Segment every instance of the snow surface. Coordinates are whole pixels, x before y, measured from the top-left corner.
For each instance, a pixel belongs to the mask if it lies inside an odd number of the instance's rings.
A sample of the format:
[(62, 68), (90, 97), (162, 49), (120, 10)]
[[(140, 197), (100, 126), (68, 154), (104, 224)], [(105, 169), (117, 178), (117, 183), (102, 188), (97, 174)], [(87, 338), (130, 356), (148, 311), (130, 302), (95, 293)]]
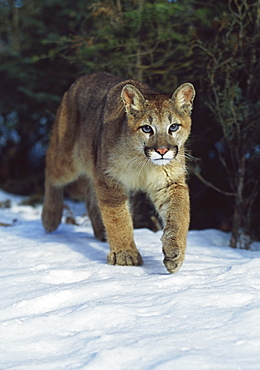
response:
[[(14, 224), (8, 227), (0, 227), (0, 329), (0, 369), (89, 369), (94, 370), (111, 369), (115, 370), (156, 369), (160, 370), (213, 369), (260, 369), (260, 270), (259, 251), (231, 250), (228, 246), (229, 235), (216, 230), (189, 231), (186, 260), (179, 272), (173, 275), (168, 274), (163, 265), (160, 240), (161, 232), (155, 233), (145, 229), (135, 231), (136, 241), (144, 260), (143, 267), (128, 267), (112, 266), (105, 264), (109, 246), (94, 239), (88, 218), (79, 216), (84, 212), (83, 204), (73, 203), (69, 204), (81, 225), (62, 224), (56, 232), (48, 234), (43, 230), (40, 219), (41, 207), (19, 206), (21, 198), (0, 192), (0, 201), (11, 199), (11, 209), (0, 209), (0, 222)], [(255, 242), (254, 249), (259, 249), (260, 244)]]

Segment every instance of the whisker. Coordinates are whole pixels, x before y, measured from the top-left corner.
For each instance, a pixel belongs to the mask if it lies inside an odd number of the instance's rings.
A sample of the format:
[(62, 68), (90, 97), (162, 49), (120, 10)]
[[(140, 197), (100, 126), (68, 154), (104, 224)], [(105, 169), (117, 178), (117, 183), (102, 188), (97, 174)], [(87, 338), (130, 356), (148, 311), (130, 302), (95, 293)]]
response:
[(196, 162), (198, 159), (195, 157), (189, 154), (185, 154), (185, 156), (184, 154), (185, 158), (191, 162)]
[(138, 166), (140, 163), (140, 159), (142, 162), (142, 158), (138, 157), (133, 157), (135, 158), (131, 158), (131, 159), (128, 163), (126, 168), (130, 167), (134, 167), (133, 166), (135, 163), (136, 162)]
[(182, 166), (183, 170), (186, 172), (188, 172), (188, 167), (187, 169), (185, 158), (186, 158), (186, 154), (179, 153), (176, 158), (175, 158), (177, 162), (179, 162)]
[(149, 159), (148, 158), (144, 158), (140, 164), (140, 167), (138, 172), (138, 176), (142, 175), (141, 174), (141, 172), (144, 167), (149, 161)]
[(150, 162), (149, 161), (146, 157), (138, 158), (140, 157), (136, 158), (134, 159), (136, 160), (132, 161), (132, 163), (133, 165), (135, 161), (137, 164), (137, 165), (134, 169), (137, 173), (138, 176), (142, 175), (141, 174), (141, 172), (146, 163)]

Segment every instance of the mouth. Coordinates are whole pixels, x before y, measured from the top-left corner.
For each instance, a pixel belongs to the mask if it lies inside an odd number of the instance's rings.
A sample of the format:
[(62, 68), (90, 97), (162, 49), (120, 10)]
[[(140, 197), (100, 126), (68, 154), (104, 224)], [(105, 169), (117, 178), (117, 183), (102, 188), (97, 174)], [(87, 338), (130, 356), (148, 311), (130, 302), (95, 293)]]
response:
[(158, 165), (163, 166), (168, 164), (174, 159), (175, 159), (178, 153), (178, 146), (174, 146), (166, 150), (163, 148), (155, 149), (157, 148), (145, 148), (145, 153), (148, 159), (152, 161), (155, 165)]
[(172, 159), (168, 158), (154, 158), (156, 159), (151, 159), (152, 162), (156, 165), (161, 165), (163, 166), (169, 164), (173, 158)]

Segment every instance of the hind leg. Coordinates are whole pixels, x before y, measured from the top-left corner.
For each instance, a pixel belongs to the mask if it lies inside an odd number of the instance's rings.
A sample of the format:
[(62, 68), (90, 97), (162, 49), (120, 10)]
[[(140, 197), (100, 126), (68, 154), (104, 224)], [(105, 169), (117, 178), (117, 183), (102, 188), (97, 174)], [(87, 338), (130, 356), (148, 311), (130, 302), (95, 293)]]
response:
[(91, 221), (95, 237), (101, 241), (106, 241), (106, 234), (100, 211), (97, 200), (96, 194), (92, 183), (89, 179), (86, 184), (86, 205), (88, 212), (89, 217)]
[(62, 214), (63, 210), (63, 187), (53, 185), (50, 181), (46, 180), (45, 187), (45, 196), (42, 214), (42, 222), (44, 227), (47, 232), (51, 232), (57, 229), (61, 221)]

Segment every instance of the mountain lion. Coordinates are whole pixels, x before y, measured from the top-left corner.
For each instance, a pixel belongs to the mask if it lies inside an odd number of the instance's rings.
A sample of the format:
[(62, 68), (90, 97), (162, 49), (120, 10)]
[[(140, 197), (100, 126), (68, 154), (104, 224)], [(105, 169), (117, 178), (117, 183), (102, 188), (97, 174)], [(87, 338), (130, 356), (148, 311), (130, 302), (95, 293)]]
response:
[(185, 159), (184, 144), (190, 132), (192, 103), (195, 95), (194, 87), (189, 83), (182, 84), (171, 96), (156, 92), (144, 84), (133, 80), (124, 81), (107, 73), (96, 73), (79, 78), (64, 95), (55, 120), (46, 159), (45, 197), (42, 217), (43, 225), (48, 232), (54, 231), (60, 223), (63, 209), (63, 190), (64, 186), (77, 180), (82, 181), (85, 185), (86, 204), (95, 235), (99, 240), (109, 240), (110, 252), (107, 257), (108, 264), (140, 266), (143, 262), (134, 241), (132, 219), (129, 211), (128, 202), (130, 192), (140, 190), (146, 192), (155, 206), (164, 226), (162, 241), (165, 266), (170, 273), (176, 272), (181, 266), (185, 256), (186, 240), (189, 224), (189, 193), (185, 178)]

